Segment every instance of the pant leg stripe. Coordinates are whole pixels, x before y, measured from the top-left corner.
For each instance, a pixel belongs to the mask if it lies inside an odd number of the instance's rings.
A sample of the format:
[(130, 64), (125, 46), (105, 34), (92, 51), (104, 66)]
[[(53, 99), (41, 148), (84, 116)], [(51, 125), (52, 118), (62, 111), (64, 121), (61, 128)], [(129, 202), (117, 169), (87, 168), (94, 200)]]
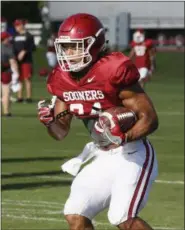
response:
[(154, 163), (154, 151), (153, 147), (149, 142), (148, 146), (149, 144), (152, 150), (152, 158), (150, 166), (147, 177), (143, 190), (138, 204), (137, 207), (136, 211), (136, 215), (137, 215), (139, 208), (144, 197), (147, 189), (148, 184), (152, 171)]
[(138, 195), (140, 188), (141, 187), (143, 183), (143, 179), (145, 178), (145, 173), (147, 168), (149, 164), (150, 156), (150, 150), (148, 145), (146, 141), (143, 141), (143, 143), (146, 149), (146, 157), (145, 161), (143, 165), (141, 174), (136, 187), (133, 197), (131, 201), (128, 213), (128, 219), (132, 217), (133, 217), (133, 211), (136, 204), (136, 200), (138, 200)]

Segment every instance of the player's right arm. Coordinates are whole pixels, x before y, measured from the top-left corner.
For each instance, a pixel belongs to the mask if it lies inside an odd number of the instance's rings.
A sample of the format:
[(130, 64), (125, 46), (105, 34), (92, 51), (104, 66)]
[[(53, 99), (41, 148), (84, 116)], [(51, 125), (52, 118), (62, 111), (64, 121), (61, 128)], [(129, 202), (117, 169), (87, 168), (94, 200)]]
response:
[(55, 105), (52, 105), (46, 104), (45, 101), (40, 101), (38, 104), (38, 114), (40, 122), (42, 122), (47, 128), (48, 132), (54, 139), (59, 140), (63, 140), (67, 135), (69, 131), (72, 118), (72, 114), (69, 113), (68, 108), (65, 102), (60, 99), (59, 95), (61, 95), (60, 84), (59, 82), (58, 82), (61, 77), (61, 73), (57, 67), (53, 69), (53, 70), (49, 75), (47, 81), (47, 88), (49, 92), (53, 95), (58, 95), (57, 99), (56, 99), (55, 103), (51, 103)]
[(54, 139), (59, 140), (63, 140), (67, 135), (69, 131), (72, 118), (72, 115), (68, 112), (66, 104), (59, 99), (56, 99), (56, 102), (54, 108), (54, 115), (53, 113), (54, 119), (48, 127), (47, 126), (48, 132)]
[(55, 103), (54, 108), (51, 108), (49, 104), (48, 104), (44, 101), (40, 101), (38, 104), (38, 114), (40, 122), (44, 124), (47, 128), (49, 135), (53, 137), (56, 140), (63, 140), (67, 135), (69, 131), (72, 118), (72, 116), (69, 112), (65, 103), (59, 99), (57, 98)]

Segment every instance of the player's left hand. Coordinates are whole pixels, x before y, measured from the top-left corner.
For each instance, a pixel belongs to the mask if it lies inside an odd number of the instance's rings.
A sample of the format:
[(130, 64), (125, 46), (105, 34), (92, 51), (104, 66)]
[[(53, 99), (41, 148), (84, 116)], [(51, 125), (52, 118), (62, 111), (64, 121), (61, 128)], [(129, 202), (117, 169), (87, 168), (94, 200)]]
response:
[(118, 118), (117, 116), (113, 116), (112, 119), (110, 119), (106, 116), (105, 118), (102, 112), (102, 116), (101, 114), (98, 121), (100, 124), (100, 125), (103, 129), (107, 136), (110, 138), (111, 142), (119, 145), (124, 143), (125, 141), (126, 143), (126, 134), (122, 132), (119, 122)]
[(126, 142), (126, 134), (122, 132), (120, 126), (116, 117), (112, 119), (111, 120), (111, 121), (102, 115), (100, 115), (99, 119), (95, 122), (91, 135), (91, 136), (96, 144), (100, 147), (104, 149), (114, 148), (117, 147)]

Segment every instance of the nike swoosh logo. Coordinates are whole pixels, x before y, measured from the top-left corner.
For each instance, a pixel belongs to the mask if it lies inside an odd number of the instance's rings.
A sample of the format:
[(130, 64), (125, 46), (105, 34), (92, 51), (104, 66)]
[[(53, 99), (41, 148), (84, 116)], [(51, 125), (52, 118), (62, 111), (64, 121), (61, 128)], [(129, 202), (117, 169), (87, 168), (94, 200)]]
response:
[(136, 153), (138, 151), (135, 151), (131, 152), (126, 153), (129, 155)]
[(87, 79), (88, 84), (89, 83), (92, 82), (95, 77), (94, 75), (92, 78)]

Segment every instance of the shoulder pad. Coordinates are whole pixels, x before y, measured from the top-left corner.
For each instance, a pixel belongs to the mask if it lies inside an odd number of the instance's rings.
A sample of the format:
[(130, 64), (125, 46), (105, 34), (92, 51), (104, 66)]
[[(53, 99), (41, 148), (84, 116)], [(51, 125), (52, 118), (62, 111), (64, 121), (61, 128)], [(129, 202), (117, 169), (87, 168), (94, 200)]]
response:
[(122, 60), (121, 57), (117, 65), (116, 65), (113, 73), (110, 79), (110, 83), (114, 85), (118, 85), (118, 86), (122, 87), (134, 84), (138, 81), (140, 76), (138, 70), (131, 60), (127, 57), (123, 55)]

